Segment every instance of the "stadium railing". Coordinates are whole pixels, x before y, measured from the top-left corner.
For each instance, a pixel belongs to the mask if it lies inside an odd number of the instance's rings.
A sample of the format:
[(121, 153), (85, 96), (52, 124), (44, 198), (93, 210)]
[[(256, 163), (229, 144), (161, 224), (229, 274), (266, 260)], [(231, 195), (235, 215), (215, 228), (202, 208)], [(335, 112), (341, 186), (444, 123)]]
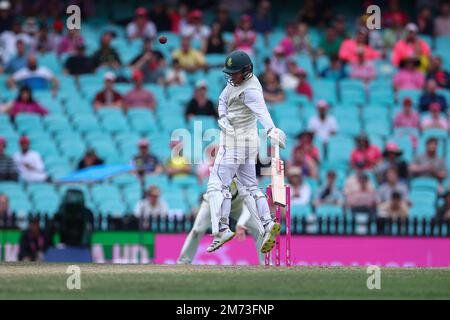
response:
[[(340, 216), (318, 216), (314, 215), (304, 216), (293, 216), (291, 223), (291, 233), (297, 235), (329, 235), (352, 236), (356, 235), (367, 236), (393, 236), (450, 237), (450, 220), (439, 220), (432, 217), (412, 217), (404, 219), (380, 218), (382, 217), (344, 214)], [(145, 230), (157, 233), (182, 233), (189, 232), (193, 225), (195, 217), (191, 215), (173, 216), (163, 216), (149, 217), (143, 222), (130, 213), (121, 217), (106, 215), (96, 214), (94, 218), (94, 231), (104, 230), (113, 231), (139, 231), (142, 225), (146, 226)], [(8, 220), (4, 219), (0, 225), (0, 229), (15, 229), (22, 228), (27, 223), (15, 214)], [(52, 225), (52, 218), (46, 214), (38, 213), (27, 216), (39, 219), (43, 228), (48, 231)]]

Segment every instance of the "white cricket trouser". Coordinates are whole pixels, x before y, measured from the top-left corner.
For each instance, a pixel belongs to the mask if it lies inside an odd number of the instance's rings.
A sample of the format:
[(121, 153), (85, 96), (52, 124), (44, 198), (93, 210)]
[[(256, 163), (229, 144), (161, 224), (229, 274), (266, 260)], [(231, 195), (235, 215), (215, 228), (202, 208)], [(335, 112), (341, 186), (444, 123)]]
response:
[[(200, 241), (203, 236), (211, 226), (211, 214), (209, 205), (207, 201), (203, 200), (195, 220), (194, 224), (185, 241), (178, 259), (178, 263), (191, 264), (197, 251)], [(244, 226), (248, 229), (249, 232), (256, 241), (256, 245), (259, 261), (260, 264), (264, 264), (264, 254), (261, 253), (259, 249), (261, 247), (263, 238), (259, 234), (257, 223), (254, 216), (250, 215), (246, 206), (242, 204), (242, 200), (238, 205), (232, 205), (230, 216), (239, 223), (239, 218), (244, 215), (248, 215)]]

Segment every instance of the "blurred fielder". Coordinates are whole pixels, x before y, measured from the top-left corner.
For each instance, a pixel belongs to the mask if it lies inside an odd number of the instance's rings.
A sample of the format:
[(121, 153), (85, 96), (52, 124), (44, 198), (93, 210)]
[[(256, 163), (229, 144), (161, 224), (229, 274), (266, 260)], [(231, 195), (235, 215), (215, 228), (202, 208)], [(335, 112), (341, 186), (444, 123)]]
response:
[(223, 72), (227, 75), (228, 83), (220, 95), (218, 108), (219, 118), (218, 122), (221, 129), (219, 150), (210, 174), (207, 191), (211, 215), (212, 230), (214, 238), (207, 251), (212, 252), (218, 249), (225, 243), (231, 240), (235, 234), (229, 229), (229, 219), (232, 196), (230, 190), (232, 179), (236, 175), (239, 183), (243, 185), (241, 196), (250, 213), (258, 223), (258, 230), (263, 239), (260, 249), (261, 253), (266, 253), (273, 249), (276, 235), (280, 233), (280, 226), (271, 215), (265, 195), (258, 187), (255, 168), (259, 139), (257, 127), (257, 120), (261, 123), (271, 140), (272, 145), (276, 144), (284, 149), (286, 137), (284, 133), (275, 127), (264, 100), (262, 87), (257, 77), (253, 75), (253, 65), (249, 56), (244, 51), (234, 51), (226, 58)]
[[(200, 241), (203, 236), (211, 226), (211, 216), (210, 207), (208, 201), (208, 194), (204, 193), (200, 207), (193, 226), (186, 239), (177, 262), (179, 264), (191, 264), (197, 251)], [(231, 204), (230, 216), (237, 221), (236, 230), (239, 228), (244, 231), (248, 230), (255, 240), (258, 249), (261, 245), (263, 239), (259, 232), (258, 225), (259, 221), (255, 217), (251, 215), (248, 209), (244, 203), (240, 193), (243, 186), (237, 184), (234, 180), (231, 186), (232, 197)], [(264, 254), (258, 251), (260, 265), (264, 263)]]

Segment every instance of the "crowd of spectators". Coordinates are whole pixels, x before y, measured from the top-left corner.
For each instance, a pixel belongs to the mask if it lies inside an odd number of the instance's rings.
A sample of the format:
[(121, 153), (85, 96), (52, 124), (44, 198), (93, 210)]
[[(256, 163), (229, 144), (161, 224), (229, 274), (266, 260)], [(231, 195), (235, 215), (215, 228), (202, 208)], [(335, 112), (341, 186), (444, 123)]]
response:
[[(387, 62), (395, 71), (391, 84), (395, 93), (406, 90), (421, 90), (418, 102), (408, 96), (396, 101), (402, 106), (392, 114), (392, 127), (412, 129), (412, 135), (439, 129), (448, 132), (449, 128), (447, 113), (449, 100), (439, 90), (450, 89), (450, 72), (444, 68), (442, 57), (434, 54), (429, 44), (422, 36), (450, 36), (450, 4), (443, 0), (436, 9), (426, 6), (420, 9), (416, 17), (412, 17), (399, 6), (399, 1), (390, 0), (383, 13), (383, 30), (369, 30), (364, 26), (367, 16), (359, 17), (350, 31), (348, 19), (335, 13), (325, 1), (306, 1), (293, 21), (283, 21), (284, 34), (271, 49), (271, 55), (264, 60), (264, 67), (259, 75), (266, 101), (275, 109), (291, 92), (304, 97), (318, 109), (308, 120), (288, 162), (287, 176), (292, 187), (292, 203), (305, 206), (330, 204), (347, 207), (356, 213), (405, 218), (411, 205), (408, 189), (411, 177), (433, 177), (439, 181), (439, 191), (446, 203), (437, 210), (440, 218), (448, 217), (450, 202), (446, 187), (447, 170), (444, 159), (437, 151), (439, 139), (431, 135), (427, 140), (424, 154), (417, 153), (410, 163), (405, 160), (398, 145), (393, 142), (386, 143), (384, 150), (371, 141), (369, 136), (363, 133), (355, 137), (355, 146), (348, 160), (350, 170), (344, 178), (331, 168), (321, 177), (323, 156), (317, 146), (326, 146), (331, 138), (339, 134), (341, 124), (333, 114), (333, 103), (316, 97), (312, 80), (317, 78), (337, 81), (348, 78), (362, 81), (366, 87), (380, 77), (376, 64), (380, 61)], [(88, 56), (82, 32), (76, 30), (66, 31), (58, 18), (51, 26), (31, 17), (21, 23), (13, 18), (15, 8), (8, 1), (2, 0), (0, 4), (0, 72), (7, 75), (6, 85), (12, 90), (18, 89), (17, 98), (3, 105), (1, 111), (14, 120), (20, 113), (33, 113), (45, 117), (50, 111), (32, 97), (35, 90), (49, 90), (57, 96), (59, 88), (58, 76), (38, 61), (37, 54), (51, 51), (64, 60), (64, 73), (75, 77), (93, 73), (100, 68), (109, 69), (104, 75), (104, 88), (94, 94), (92, 108), (119, 108), (126, 112), (134, 108), (145, 108), (154, 112), (160, 107), (154, 93), (146, 84), (167, 86), (187, 84), (189, 74), (218, 67), (207, 63), (206, 55), (227, 53), (233, 50), (242, 50), (257, 58), (256, 41), (260, 35), (269, 46), (269, 37), (276, 24), (271, 1), (261, 0), (252, 7), (238, 2), (233, 6), (218, 5), (211, 24), (206, 22), (202, 9), (182, 3), (171, 9), (159, 2), (150, 8), (138, 7), (132, 19), (126, 23), (125, 32), (128, 41), (142, 40), (142, 51), (130, 61), (124, 61), (112, 42), (118, 35), (113, 31), (106, 31), (99, 35), (98, 48)], [(11, 156), (5, 154), (6, 139), (0, 138), (0, 180), (40, 182), (49, 180), (41, 154), (31, 149), (29, 137), (22, 135), (19, 142), (20, 151)], [(143, 139), (138, 142), (138, 152), (132, 162), (150, 175), (166, 174), (170, 177), (196, 174), (201, 182), (207, 177), (207, 167), (212, 161), (214, 154), (200, 166), (192, 168), (181, 153), (167, 161), (151, 154), (149, 140)], [(186, 104), (184, 114), (187, 121), (196, 116), (217, 117), (216, 107), (208, 95), (208, 82), (199, 79), (194, 86), (192, 96)], [(180, 36), (180, 45), (171, 52), (171, 59), (152, 46), (160, 31), (172, 31)], [(155, 210), (167, 212), (167, 204), (158, 201), (161, 192), (155, 186), (146, 193), (149, 202), (139, 202), (134, 213), (148, 215)], [(94, 150), (88, 150), (78, 164), (78, 170), (103, 163)], [(306, 69), (298, 59), (298, 55), (308, 55), (314, 62), (324, 56), (330, 62), (321, 68)], [(123, 67), (130, 68), (130, 76), (123, 82), (129, 82), (133, 88), (123, 93), (115, 88)], [(310, 28), (319, 28), (321, 36), (316, 45), (310, 37)], [(315, 191), (310, 181), (320, 182)], [(231, 37), (224, 38), (224, 32), (232, 33)], [(231, 12), (240, 12), (236, 20)], [(180, 148), (174, 144), (169, 148)]]

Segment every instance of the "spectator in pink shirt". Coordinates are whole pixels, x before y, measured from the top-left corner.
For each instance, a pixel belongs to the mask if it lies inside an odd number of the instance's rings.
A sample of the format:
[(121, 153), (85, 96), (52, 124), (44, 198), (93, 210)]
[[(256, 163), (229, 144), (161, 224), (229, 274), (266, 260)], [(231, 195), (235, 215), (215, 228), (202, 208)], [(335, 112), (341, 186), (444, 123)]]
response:
[(368, 31), (364, 28), (360, 28), (356, 34), (354, 38), (347, 39), (343, 41), (340, 47), (339, 52), (339, 58), (345, 62), (354, 63), (358, 62), (358, 50), (364, 50), (364, 59), (365, 61), (377, 59), (381, 58), (381, 53), (379, 51), (375, 50), (368, 45)]
[(357, 62), (351, 64), (351, 69), (350, 74), (351, 78), (363, 80), (363, 81), (368, 82), (376, 78), (376, 70), (375, 66), (372, 61), (366, 61), (364, 57), (364, 51), (362, 48), (358, 48), (357, 55)]
[(418, 114), (415, 110), (412, 109), (412, 102), (411, 98), (407, 97), (405, 97), (403, 101), (403, 107), (396, 115), (394, 121), (394, 127), (397, 128), (410, 128), (419, 129), (420, 125), (420, 118)]
[(242, 15), (240, 19), (240, 24), (236, 29), (234, 33), (234, 50), (241, 50), (252, 56), (253, 56), (253, 47), (256, 41), (257, 36), (256, 32), (252, 28), (252, 20), (251, 16), (247, 15)]
[(425, 77), (417, 68), (420, 62), (416, 57), (412, 56), (407, 58), (402, 61), (401, 68), (395, 75), (393, 80), (394, 90), (409, 89), (415, 89), (419, 90), (424, 86), (425, 82)]
[(378, 163), (382, 158), (382, 154), (379, 148), (375, 145), (371, 145), (368, 136), (365, 134), (360, 134), (356, 139), (356, 148), (352, 151), (351, 156), (351, 163), (352, 167), (355, 167), (357, 163), (362, 163), (364, 169), (373, 169)]
[(76, 49), (78, 45), (80, 45), (84, 44), (84, 40), (82, 36), (79, 31), (80, 30), (74, 29), (73, 30), (69, 30), (67, 34), (61, 39), (57, 48), (57, 54), (60, 55), (65, 54), (63, 53), (68, 53), (72, 54), (76, 52)]
[(394, 66), (399, 66), (403, 60), (411, 56), (417, 56), (418, 58), (430, 56), (430, 49), (428, 44), (417, 36), (418, 28), (414, 23), (410, 23), (406, 25), (406, 35), (405, 39), (398, 40), (393, 49), (391, 61)]
[(20, 113), (33, 113), (41, 115), (47, 115), (48, 113), (47, 109), (43, 108), (40, 104), (34, 101), (30, 87), (23, 86), (20, 90), (17, 99), (13, 102), (10, 111), (9, 109), (9, 114), (13, 117)]
[(424, 117), (421, 124), (422, 130), (433, 129), (440, 129), (445, 130), (447, 131), (449, 127), (448, 121), (445, 117), (441, 115), (441, 105), (435, 102), (430, 104), (429, 111), (430, 109), (430, 113), (429, 115)]
[(125, 95), (123, 99), (125, 111), (129, 109), (129, 108), (138, 107), (148, 108), (154, 110), (156, 106), (155, 96), (149, 91), (143, 88), (143, 81), (144, 77), (143, 73), (139, 70), (134, 70), (132, 77), (135, 87)]

